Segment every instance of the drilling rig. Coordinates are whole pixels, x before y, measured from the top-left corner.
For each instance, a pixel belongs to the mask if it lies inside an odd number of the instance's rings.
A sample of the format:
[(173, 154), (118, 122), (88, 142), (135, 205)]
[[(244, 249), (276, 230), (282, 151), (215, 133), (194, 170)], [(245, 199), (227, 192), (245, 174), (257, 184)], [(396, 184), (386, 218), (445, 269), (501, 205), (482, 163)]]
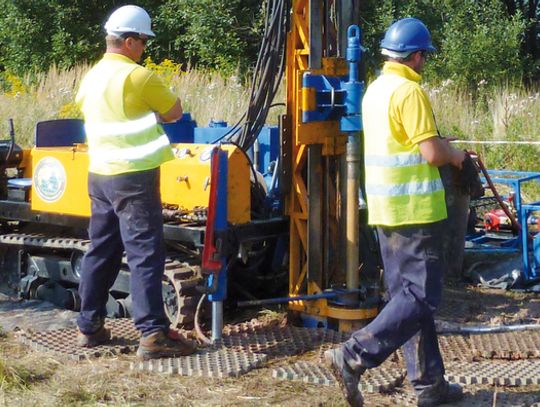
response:
[[(193, 325), (196, 306), (205, 298), (212, 303), (212, 338), (219, 339), (227, 309), (281, 303), (306, 326), (352, 331), (376, 316), (378, 308), (377, 252), (364, 221), (366, 210), (362, 192), (361, 151), (362, 33), (357, 23), (358, 6), (352, 1), (312, 0), (272, 0), (267, 2), (265, 31), (254, 72), (249, 107), (242, 119), (232, 126), (219, 124), (208, 128), (196, 127), (188, 114), (178, 122), (163, 125), (177, 158), (161, 166), (161, 188), (167, 256), (163, 285), (166, 313), (174, 326)], [(83, 121), (76, 119), (42, 121), (36, 125), (34, 146), (20, 149), (13, 134), (0, 143), (1, 176), (0, 185), (0, 244), (4, 274), (11, 271), (4, 284), (24, 298), (40, 298), (77, 311), (80, 304), (77, 289), (81, 271), (81, 260), (89, 245), (86, 232), (91, 209), (87, 186), (88, 158)], [(107, 308), (109, 316), (130, 316), (129, 269), (125, 263), (110, 292)], [(283, 78), (286, 84), (286, 110), (277, 127), (264, 125)]]

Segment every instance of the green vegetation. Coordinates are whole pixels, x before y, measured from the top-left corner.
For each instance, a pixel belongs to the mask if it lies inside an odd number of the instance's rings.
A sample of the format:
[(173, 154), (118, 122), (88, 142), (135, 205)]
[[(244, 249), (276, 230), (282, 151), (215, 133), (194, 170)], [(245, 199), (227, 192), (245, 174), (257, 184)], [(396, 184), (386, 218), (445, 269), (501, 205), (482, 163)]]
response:
[[(436, 44), (440, 50), (429, 69), (428, 76), (432, 81), (439, 82), (449, 78), (462, 85), (475, 87), (483, 79), (491, 86), (510, 81), (538, 81), (540, 77), (540, 46), (537, 38), (540, 33), (540, 2), (535, 0), (367, 0), (357, 3), (355, 14), (364, 34), (364, 43), (368, 50), (366, 57), (370, 71), (374, 72), (380, 64), (379, 42), (390, 23), (398, 18), (413, 16), (423, 19), (431, 30)], [(136, 3), (146, 8), (153, 18), (157, 38), (149, 44), (148, 54), (155, 60), (171, 59), (185, 68), (189, 66), (206, 69), (214, 69), (228, 75), (236, 71), (243, 77), (255, 63), (258, 45), (262, 35), (262, 23), (267, 2), (258, 0), (141, 0)], [(97, 61), (104, 47), (104, 22), (113, 9), (125, 3), (111, 0), (0, 0), (0, 72), (7, 71), (23, 76), (29, 73), (46, 71), (53, 65), (65, 69)]]
[(33, 384), (47, 379), (51, 373), (50, 371), (39, 371), (13, 361), (8, 361), (0, 352), (0, 395), (5, 392), (10, 391), (24, 391), (29, 389)]
[[(18, 143), (25, 147), (32, 146), (35, 126), (37, 122), (56, 118), (79, 117), (80, 113), (73, 102), (81, 79), (88, 68), (87, 64), (72, 68), (63, 70), (53, 67), (46, 73), (20, 78), (11, 74), (5, 93), (0, 92), (0, 139), (8, 139), (8, 118), (13, 118)], [(181, 72), (178, 65), (166, 60), (156, 65), (150, 58), (144, 63), (163, 77), (182, 99), (184, 110), (191, 113), (193, 118), (202, 126), (206, 126), (211, 119), (225, 120), (233, 124), (246, 109), (249, 97), (249, 88), (241, 83), (238, 76), (232, 75), (226, 77), (215, 71), (207, 71), (191, 69)], [(277, 123), (277, 112), (269, 118), (273, 123)]]
[(415, 16), (425, 21), (432, 33), (434, 42), (438, 49), (427, 69), (426, 77), (431, 82), (439, 83), (449, 79), (461, 86), (474, 91), (477, 85), (485, 82), (490, 86), (499, 86), (509, 82), (514, 83), (536, 81), (540, 80), (540, 48), (536, 36), (540, 31), (540, 1), (500, 0), (408, 0), (404, 1), (384, 0), (370, 0), (362, 3), (360, 13), (360, 23), (365, 33), (365, 44), (368, 49), (368, 71), (375, 71), (380, 64), (379, 42), (389, 24), (397, 19), (409, 16)]
[[(490, 88), (482, 83), (474, 91), (466, 91), (450, 79), (437, 85), (428, 85), (428, 89), (442, 134), (458, 138), (462, 141), (480, 140), (485, 141), (502, 140), (523, 142), (540, 140), (540, 88), (527, 88), (521, 85), (510, 85)], [(53, 66), (48, 73), (35, 76), (32, 80), (28, 77), (21, 78), (11, 75), (10, 84), (5, 92), (0, 94), (0, 133), (2, 138), (7, 138), (8, 119), (13, 117), (18, 143), (27, 147), (32, 145), (34, 128), (37, 121), (66, 117), (78, 117), (80, 113), (73, 102), (79, 81), (89, 66), (78, 66), (64, 71)], [(186, 112), (190, 112), (200, 126), (206, 126), (211, 119), (221, 119), (233, 124), (247, 108), (249, 87), (241, 82), (237, 75), (224, 76), (216, 72), (193, 69), (181, 71), (179, 65), (167, 60), (157, 63), (147, 58), (145, 64), (164, 78), (181, 98)], [(516, 144), (485, 144), (479, 145), (466, 143), (461, 146), (478, 152), (490, 168), (536, 171), (540, 171), (539, 145)], [(281, 109), (272, 110), (268, 122), (275, 124)], [(284, 101), (284, 87), (283, 85), (276, 101)]]
[[(75, 0), (0, 0), (0, 71), (7, 70), (22, 76), (30, 72), (41, 72), (53, 65), (68, 69), (85, 62), (91, 63), (98, 60), (104, 48), (104, 23), (108, 15), (123, 3), (117, 1)], [(185, 66), (189, 64), (231, 73), (238, 67), (244, 73), (255, 59), (261, 34), (260, 28), (262, 8), (259, 0), (148, 0), (135, 2), (147, 10), (153, 18), (158, 37), (148, 45), (151, 57), (161, 60), (168, 57)]]
[[(426, 67), (425, 77), (442, 133), (466, 140), (538, 141), (540, 137), (540, 51), (537, 36), (540, 30), (540, 2), (516, 0), (367, 0), (360, 3), (355, 13), (363, 30), (368, 78), (372, 78), (382, 62), (378, 44), (389, 24), (400, 17), (413, 16), (423, 19), (430, 28), (439, 51)], [(7, 139), (8, 118), (14, 119), (18, 142), (26, 147), (32, 144), (35, 124), (40, 120), (81, 116), (73, 101), (80, 79), (90, 64), (99, 58), (103, 50), (103, 23), (109, 13), (121, 3), (115, 1), (61, 0), (0, 0), (3, 12), (0, 16), (0, 135)], [(249, 69), (253, 66), (261, 33), (265, 2), (254, 0), (146, 0), (137, 2), (151, 13), (158, 37), (149, 43), (145, 65), (159, 73), (181, 97), (184, 107), (202, 127), (214, 118), (234, 123), (246, 109), (249, 92)], [(483, 155), (488, 167), (521, 170), (540, 170), (538, 145), (465, 145)], [(281, 108), (270, 111), (269, 122), (276, 124)], [(275, 102), (285, 101), (283, 87)]]

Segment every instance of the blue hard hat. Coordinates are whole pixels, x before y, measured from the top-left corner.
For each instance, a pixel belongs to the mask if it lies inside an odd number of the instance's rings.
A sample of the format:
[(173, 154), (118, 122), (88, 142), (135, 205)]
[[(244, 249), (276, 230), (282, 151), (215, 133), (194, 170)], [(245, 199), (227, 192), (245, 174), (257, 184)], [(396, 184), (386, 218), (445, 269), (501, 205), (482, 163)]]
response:
[(381, 43), (381, 48), (397, 52), (412, 52), (420, 50), (435, 51), (437, 49), (433, 46), (430, 33), (424, 23), (418, 19), (414, 18), (404, 18), (392, 24), (388, 29)]

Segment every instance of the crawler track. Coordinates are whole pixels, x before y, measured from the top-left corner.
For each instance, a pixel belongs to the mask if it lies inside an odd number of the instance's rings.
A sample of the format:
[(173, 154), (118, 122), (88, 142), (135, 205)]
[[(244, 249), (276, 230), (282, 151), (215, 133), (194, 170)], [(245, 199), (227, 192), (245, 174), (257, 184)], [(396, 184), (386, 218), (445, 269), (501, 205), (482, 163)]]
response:
[[(11, 259), (7, 259), (4, 252), (4, 265), (8, 264), (11, 269), (11, 280), (20, 280), (32, 272), (30, 267), (25, 268), (21, 266), (22, 258), (21, 253), (26, 253), (30, 255), (49, 256), (54, 259), (61, 258), (67, 262), (71, 259), (71, 266), (61, 268), (60, 276), (48, 276), (40, 270), (34, 270), (41, 284), (46, 284), (46, 280), (52, 280), (60, 285), (68, 287), (74, 297), (78, 297), (75, 286), (79, 283), (80, 272), (72, 259), (76, 257), (80, 259), (90, 246), (90, 240), (67, 237), (49, 236), (42, 234), (11, 233), (0, 235), (0, 245), (6, 253), (11, 251)], [(196, 288), (201, 283), (202, 279), (199, 266), (180, 261), (175, 256), (171, 256), (166, 259), (164, 275), (163, 293), (166, 313), (174, 327), (188, 327), (192, 325), (196, 306), (200, 296)], [(118, 302), (119, 316), (129, 316), (130, 303), (128, 278), (124, 276), (125, 283), (117, 291), (123, 292), (121, 296), (116, 295)], [(37, 289), (33, 288), (26, 293), (20, 293), (27, 298), (39, 298), (36, 293)], [(73, 305), (67, 308), (77, 309), (78, 299), (74, 298)], [(127, 274), (128, 267), (124, 258), (123, 271)]]

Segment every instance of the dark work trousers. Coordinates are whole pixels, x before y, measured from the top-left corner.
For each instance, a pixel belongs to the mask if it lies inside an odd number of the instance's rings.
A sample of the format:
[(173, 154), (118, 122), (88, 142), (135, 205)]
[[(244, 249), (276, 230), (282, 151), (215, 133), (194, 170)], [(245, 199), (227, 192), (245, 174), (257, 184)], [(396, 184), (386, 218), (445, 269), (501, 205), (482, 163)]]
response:
[(122, 260), (123, 251), (125, 250), (130, 273), (130, 289), (133, 307), (132, 313), (136, 328), (144, 335), (160, 330), (167, 332), (169, 324), (164, 312), (162, 294), (162, 278), (164, 270), (165, 253), (162, 212), (159, 183), (159, 167), (158, 169), (107, 176), (90, 173), (88, 181), (89, 193), (91, 200), (91, 216), (89, 228), (90, 248), (83, 258), (81, 279), (79, 289), (81, 300), (81, 311), (77, 321), (81, 332), (89, 335), (99, 329), (106, 314), (106, 305), (111, 288), (119, 272)]
[(390, 300), (374, 320), (365, 327), (353, 333), (352, 337), (344, 344), (344, 355), (352, 369), (376, 367), (386, 360), (391, 354), (403, 345), (409, 379), (415, 390), (419, 392), (440, 382), (444, 375), (444, 367), (438, 344), (433, 315), (441, 300), (443, 275), (445, 264), (442, 248), (445, 221), (430, 224), (401, 227), (377, 227), (384, 268), (384, 276)]

